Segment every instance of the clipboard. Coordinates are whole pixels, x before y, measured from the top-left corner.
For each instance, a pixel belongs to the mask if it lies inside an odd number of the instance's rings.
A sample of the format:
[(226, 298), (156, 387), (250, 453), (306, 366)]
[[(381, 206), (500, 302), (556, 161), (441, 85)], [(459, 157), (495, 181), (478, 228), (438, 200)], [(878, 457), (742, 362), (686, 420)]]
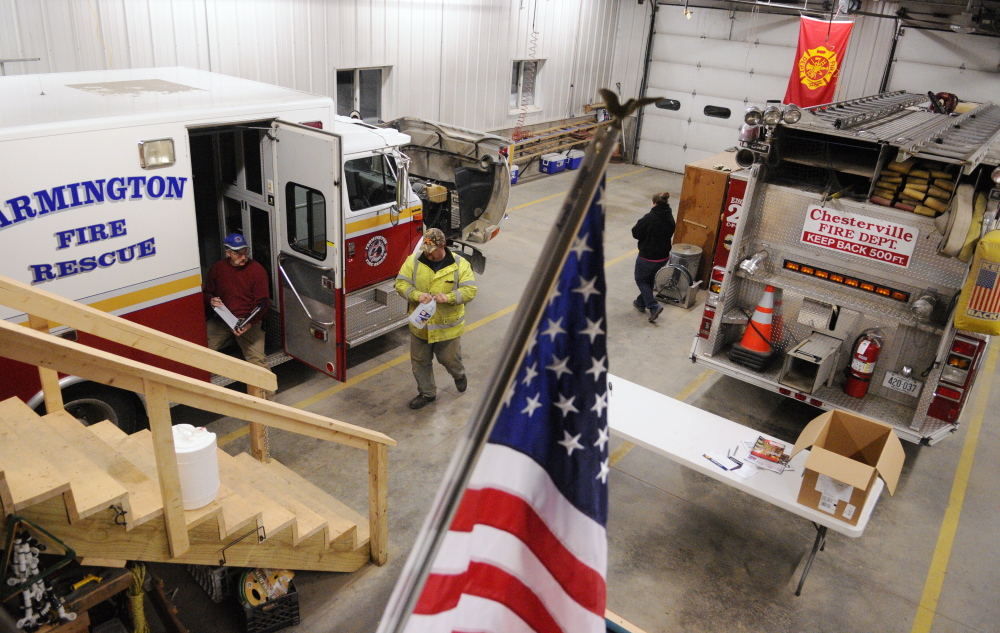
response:
[(234, 332), (241, 327), (252, 320), (260, 311), (261, 307), (258, 305), (248, 316), (241, 318), (236, 317), (228, 308), (224, 306), (213, 307), (215, 311), (222, 319)]

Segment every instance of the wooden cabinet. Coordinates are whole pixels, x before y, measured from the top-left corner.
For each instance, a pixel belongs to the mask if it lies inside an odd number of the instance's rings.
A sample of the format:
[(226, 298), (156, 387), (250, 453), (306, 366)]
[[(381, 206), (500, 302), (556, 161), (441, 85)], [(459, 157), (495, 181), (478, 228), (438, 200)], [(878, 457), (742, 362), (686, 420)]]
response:
[(723, 206), (729, 174), (740, 169), (735, 160), (735, 152), (724, 152), (686, 165), (679, 204), (677, 206), (677, 226), (673, 240), (675, 244), (683, 243), (696, 245), (703, 250), (698, 278), (704, 281), (702, 288), (706, 287), (710, 276), (714, 252)]

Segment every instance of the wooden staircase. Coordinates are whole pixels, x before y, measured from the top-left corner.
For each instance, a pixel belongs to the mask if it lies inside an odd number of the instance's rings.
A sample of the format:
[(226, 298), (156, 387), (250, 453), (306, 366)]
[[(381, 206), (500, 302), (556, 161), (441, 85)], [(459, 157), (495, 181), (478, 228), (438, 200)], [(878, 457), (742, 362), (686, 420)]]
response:
[[(166, 336), (46, 293), (0, 278), (0, 304), (11, 299), (11, 292), (37, 298), (30, 304), (32, 329), (0, 322), (0, 349), (5, 356), (39, 365), (49, 413), (41, 417), (16, 397), (0, 403), (0, 502), (6, 515), (17, 514), (45, 528), (90, 563), (121, 564), (128, 560), (328, 571), (355, 571), (371, 560), (380, 565), (387, 561), (386, 448), (395, 442), (381, 434), (248, 395), (238, 393), (46, 334), (50, 318), (86, 331), (101, 330), (90, 321), (128, 330), (137, 348)], [(257, 457), (218, 452), (221, 485), (216, 500), (197, 510), (183, 510), (170, 419), (169, 402), (182, 403), (251, 421)], [(369, 518), (364, 517), (267, 455), (266, 425), (369, 450)], [(145, 393), (151, 428), (128, 436), (110, 421), (85, 426), (63, 409), (59, 391), (51, 392), (56, 369), (98, 382)], [(277, 386), (272, 373), (176, 339), (156, 344), (164, 357), (204, 367), (208, 361), (216, 373), (237, 362), (239, 378), (260, 391)]]

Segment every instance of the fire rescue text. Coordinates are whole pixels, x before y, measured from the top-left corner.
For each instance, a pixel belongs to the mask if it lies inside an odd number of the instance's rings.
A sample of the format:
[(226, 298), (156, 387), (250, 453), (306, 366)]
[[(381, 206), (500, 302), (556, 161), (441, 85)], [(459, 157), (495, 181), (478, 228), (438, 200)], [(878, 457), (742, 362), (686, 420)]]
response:
[(107, 202), (115, 202), (145, 198), (154, 199), (179, 199), (183, 197), (187, 177), (129, 176), (78, 182), (59, 186), (46, 190), (37, 191), (32, 194), (36, 203), (33, 207), (31, 197), (27, 195), (18, 196), (5, 201), (6, 211), (0, 209), (0, 230), (37, 217), (74, 208)]
[[(187, 177), (155, 176), (128, 176), (85, 181), (63, 185), (12, 198), (5, 201), (6, 209), (0, 209), (0, 230), (42, 216), (89, 205), (146, 199), (179, 199), (183, 197)], [(38, 284), (156, 255), (155, 238), (150, 237), (126, 246), (108, 250), (104, 253), (50, 263), (28, 264), (32, 284)], [(128, 232), (125, 218), (108, 222), (61, 229), (54, 232), (56, 251), (126, 236)]]

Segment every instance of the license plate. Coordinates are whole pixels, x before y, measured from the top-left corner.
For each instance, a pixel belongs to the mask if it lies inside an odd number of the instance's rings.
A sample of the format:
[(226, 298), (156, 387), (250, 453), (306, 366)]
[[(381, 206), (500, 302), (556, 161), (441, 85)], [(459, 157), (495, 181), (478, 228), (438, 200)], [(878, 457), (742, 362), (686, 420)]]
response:
[(886, 372), (885, 377), (882, 385), (895, 391), (916, 397), (920, 393), (923, 383), (895, 372)]

